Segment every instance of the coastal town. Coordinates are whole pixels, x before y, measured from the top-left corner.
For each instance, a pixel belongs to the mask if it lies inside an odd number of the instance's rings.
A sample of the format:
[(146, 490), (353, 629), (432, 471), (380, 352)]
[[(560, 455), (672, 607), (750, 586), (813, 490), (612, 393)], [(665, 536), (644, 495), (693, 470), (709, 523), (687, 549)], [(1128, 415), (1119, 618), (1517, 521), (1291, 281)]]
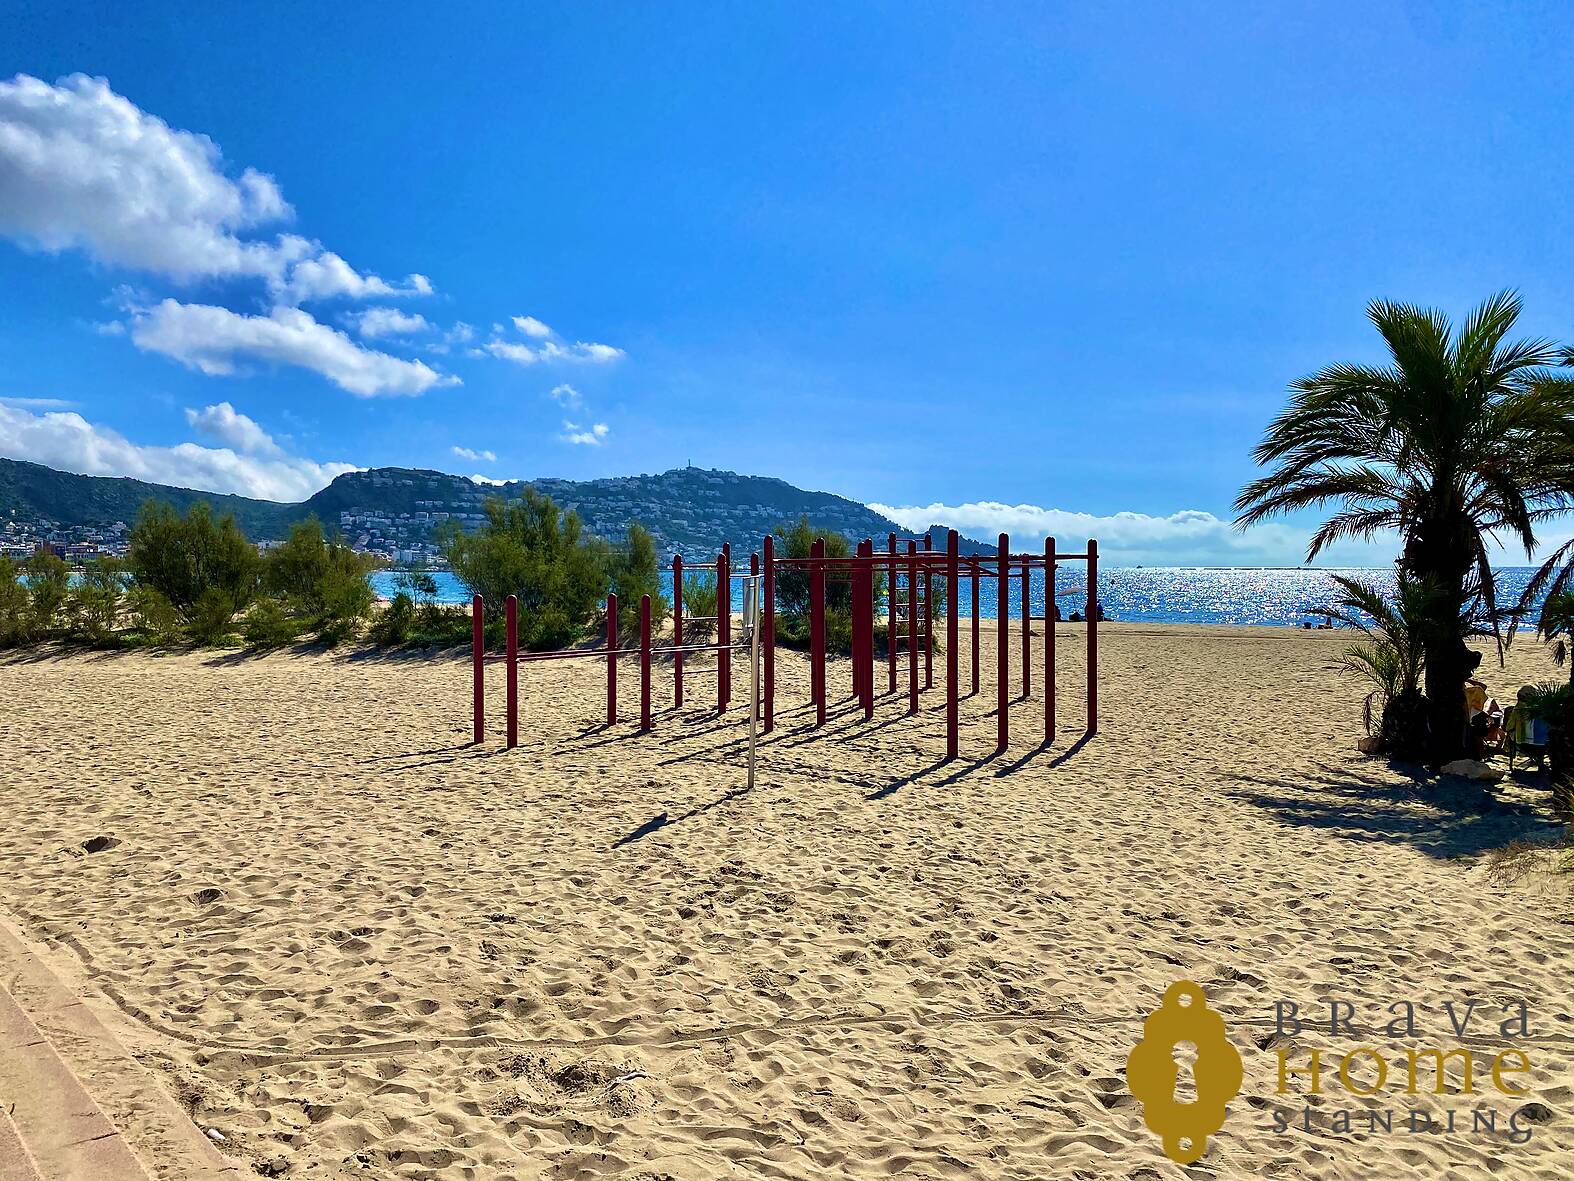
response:
[[(292, 523), (313, 514), (354, 548), (392, 565), (445, 569), (440, 533), (452, 522), (469, 531), (483, 523), (489, 498), (519, 499), (529, 487), (577, 513), (586, 532), (611, 539), (621, 538), (632, 521), (649, 529), (662, 556), (713, 554), (724, 543), (756, 538), (804, 514), (820, 528), (850, 536), (883, 536), (895, 524), (856, 501), (828, 493), (806, 491), (781, 480), (689, 466), (665, 472), (582, 481), (548, 478), (527, 481), (489, 481), (431, 470), (384, 468), (346, 473), (304, 503), (293, 505), (241, 500), (240, 525), (262, 550), (283, 537)], [(51, 479), (65, 482), (53, 498), (0, 500), (0, 555), (21, 559), (46, 546), (73, 564), (124, 555), (130, 528), (142, 501), (119, 496), (99, 521), (81, 506), (100, 502), (92, 495), (107, 480), (50, 471)], [(199, 491), (144, 485), (146, 499), (200, 500)], [(233, 510), (224, 497), (213, 497), (215, 514)]]

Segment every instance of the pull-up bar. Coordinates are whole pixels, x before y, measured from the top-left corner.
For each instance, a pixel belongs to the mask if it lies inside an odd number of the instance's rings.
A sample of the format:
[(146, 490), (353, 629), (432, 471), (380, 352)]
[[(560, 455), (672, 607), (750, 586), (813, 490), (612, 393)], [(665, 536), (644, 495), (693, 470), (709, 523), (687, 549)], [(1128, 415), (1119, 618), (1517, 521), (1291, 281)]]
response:
[[(1021, 698), (1032, 693), (1031, 571), (1045, 571), (1045, 622), (1043, 646), (1043, 742), (1049, 745), (1057, 727), (1056, 642), (1058, 567), (1066, 561), (1086, 561), (1087, 734), (1098, 730), (1098, 544), (1090, 539), (1085, 553), (1061, 553), (1054, 538), (1046, 538), (1042, 554), (1012, 554), (1008, 534), (999, 534), (995, 555), (960, 555), (958, 534), (951, 530), (942, 553), (911, 539), (900, 554), (895, 533), (888, 535), (884, 553), (877, 553), (872, 540), (863, 539), (849, 556), (829, 557), (823, 537), (814, 541), (808, 557), (777, 557), (773, 537), (764, 537), (761, 553), (750, 554), (749, 578), (757, 578), (758, 600), (750, 640), (757, 639), (763, 685), (760, 719), (764, 734), (774, 730), (776, 576), (780, 566), (805, 570), (809, 584), (810, 699), (817, 728), (827, 719), (827, 581), (849, 582), (852, 623), (852, 693), (867, 720), (875, 707), (876, 574), (886, 577), (886, 696), (897, 693), (898, 648), (906, 641), (908, 714), (919, 713), (920, 692), (933, 687), (934, 584), (940, 579), (945, 592), (945, 703), (947, 758), (958, 756), (961, 693), (959, 664), (960, 580), (965, 571), (971, 588), (971, 696), (977, 696), (980, 682), (980, 591), (986, 574), (996, 581), (996, 747), (1003, 751), (1009, 744), (1010, 665), (1009, 620), (1013, 576), (1017, 577), (1023, 632), (1021, 647)], [(638, 645), (620, 647), (617, 594), (607, 594), (604, 646), (522, 654), (518, 650), (518, 603), (512, 595), (505, 603), (506, 637), (507, 746), (519, 744), (518, 664), (529, 662), (596, 657), (606, 661), (607, 724), (617, 723), (618, 660), (638, 656), (641, 732), (652, 728), (651, 658), (669, 654), (673, 661), (673, 706), (683, 705), (685, 656), (713, 652), (717, 655), (717, 714), (730, 706), (732, 639), (731, 550), (725, 544), (712, 565), (673, 559), (673, 635), (671, 645), (655, 645), (650, 596), (640, 601)], [(484, 740), (485, 604), (479, 595), (472, 597), (473, 741)], [(685, 570), (714, 569), (718, 588), (715, 616), (687, 616), (683, 585)], [(703, 619), (716, 622), (716, 644), (687, 643), (685, 624)]]

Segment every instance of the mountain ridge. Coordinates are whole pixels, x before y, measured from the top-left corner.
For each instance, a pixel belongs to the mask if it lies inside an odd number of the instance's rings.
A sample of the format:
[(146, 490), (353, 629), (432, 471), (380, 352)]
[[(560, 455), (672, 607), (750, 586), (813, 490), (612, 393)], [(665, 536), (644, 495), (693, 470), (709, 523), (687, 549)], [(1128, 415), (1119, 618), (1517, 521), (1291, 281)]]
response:
[[(231, 513), (252, 540), (276, 540), (311, 513), (361, 548), (400, 560), (422, 560), (436, 551), (432, 538), (439, 524), (456, 519), (467, 526), (481, 520), (488, 497), (518, 498), (528, 486), (579, 514), (588, 532), (616, 538), (635, 520), (651, 531), (662, 554), (709, 555), (727, 541), (744, 554), (775, 527), (806, 515), (814, 525), (855, 538), (922, 537), (860, 503), (837, 494), (799, 488), (779, 478), (689, 467), (658, 473), (577, 481), (554, 477), (492, 483), (430, 469), (383, 467), (342, 474), (303, 502), (281, 502), (156, 484), (131, 478), (78, 475), (30, 462), (0, 458), (0, 522), (48, 522), (68, 528), (100, 528), (133, 521), (145, 499), (166, 500), (180, 510), (205, 501), (218, 513)], [(993, 552), (978, 542), (964, 540), (963, 553)], [(935, 545), (944, 547), (944, 528), (931, 526)]]

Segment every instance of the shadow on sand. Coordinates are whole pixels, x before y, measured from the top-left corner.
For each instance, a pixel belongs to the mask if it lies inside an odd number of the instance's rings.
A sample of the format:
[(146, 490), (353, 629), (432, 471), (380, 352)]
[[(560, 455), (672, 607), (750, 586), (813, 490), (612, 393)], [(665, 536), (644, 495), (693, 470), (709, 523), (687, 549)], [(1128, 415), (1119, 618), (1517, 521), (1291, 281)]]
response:
[(1555, 837), (1563, 828), (1549, 812), (1521, 799), (1505, 799), (1475, 782), (1451, 776), (1436, 777), (1405, 765), (1390, 763), (1389, 769), (1406, 777), (1405, 784), (1365, 775), (1356, 770), (1327, 767), (1309, 775), (1281, 778), (1263, 775), (1234, 775), (1233, 797), (1266, 810), (1287, 824), (1325, 829), (1349, 840), (1409, 845), (1429, 856), (1445, 859), (1475, 856), (1515, 841), (1536, 841)]

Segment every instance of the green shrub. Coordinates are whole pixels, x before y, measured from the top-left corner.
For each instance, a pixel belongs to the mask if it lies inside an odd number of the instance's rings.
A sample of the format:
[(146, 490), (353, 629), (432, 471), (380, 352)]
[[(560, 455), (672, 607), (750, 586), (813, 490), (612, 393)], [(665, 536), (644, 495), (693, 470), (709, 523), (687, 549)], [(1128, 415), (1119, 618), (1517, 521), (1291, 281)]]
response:
[(10, 558), (0, 556), (0, 647), (10, 647), (27, 643), (33, 638), (31, 600), (28, 590), (20, 580), (21, 568)]
[[(776, 552), (778, 558), (808, 559), (812, 554), (813, 542), (820, 536), (824, 536), (826, 557), (841, 558), (849, 556), (850, 548), (846, 537), (834, 531), (817, 531), (806, 516), (800, 516), (797, 522), (789, 526), (778, 527), (774, 533), (781, 543)], [(775, 602), (778, 617), (807, 617), (810, 605), (811, 581), (809, 570), (802, 566), (778, 566), (775, 575)], [(851, 585), (848, 580), (831, 578), (826, 583), (826, 610), (851, 612)]]
[(685, 573), (683, 581), (684, 632), (685, 643), (706, 643), (716, 635), (717, 625), (714, 619), (717, 613), (717, 586), (715, 573)]
[(584, 538), (580, 520), (575, 512), (562, 513), (550, 498), (527, 488), (523, 498), (509, 503), (494, 497), (486, 502), (486, 522), (475, 533), (466, 533), (453, 521), (440, 536), (444, 554), (457, 577), (472, 593), (481, 595), (487, 605), (488, 639), (496, 645), (503, 635), (503, 605), (508, 595), (518, 596), (519, 640), (524, 649), (540, 650), (563, 647), (585, 636), (601, 612), (601, 600), (606, 588), (605, 548), (594, 546)]
[(659, 563), (652, 535), (636, 522), (628, 526), (624, 547), (608, 551), (605, 560), (607, 582), (618, 597), (620, 635), (638, 636), (640, 601), (645, 594), (651, 597), (652, 634), (658, 633), (670, 609), (670, 604), (661, 591)]
[(151, 501), (145, 504), (130, 534), (127, 564), (138, 585), (157, 591), (171, 605), (195, 640), (213, 643), (229, 633), (235, 614), (250, 604), (256, 594), (262, 562), (257, 552), (228, 514), (215, 523), (205, 502), (194, 504), (183, 518), (167, 503)]
[(32, 620), (31, 631), (36, 636), (46, 636), (65, 623), (65, 609), (71, 591), (70, 569), (62, 558), (50, 550), (39, 549), (27, 560), (25, 581), (30, 599)]
[(145, 643), (172, 644), (181, 638), (184, 621), (177, 610), (162, 593), (150, 587), (133, 583), (126, 595), (126, 607), (138, 634), (135, 638)]
[(193, 639), (200, 643), (210, 645), (221, 645), (233, 639), (235, 617), (240, 608), (228, 592), (215, 587), (203, 592), (184, 617), (187, 629)]
[(327, 536), (315, 514), (294, 525), (285, 541), (268, 551), (263, 560), (262, 584), (266, 591), (280, 600), (281, 608), (297, 616), (301, 622), (297, 631), (311, 630), (319, 640), (332, 644), (354, 636), (376, 600), (367, 578), (374, 560)]
[(353, 572), (342, 569), (331, 569), (319, 584), (317, 590), (319, 607), (312, 619), (313, 630), (318, 639), (329, 644), (337, 644), (353, 637), (359, 630), (375, 602), (375, 597), (364, 572)]
[(112, 638), (119, 620), (121, 602), (124, 595), (124, 580), (120, 564), (112, 558), (101, 558), (87, 564), (68, 593), (66, 611), (71, 631), (92, 644), (104, 644)]
[(368, 630), (368, 639), (375, 645), (383, 647), (397, 647), (410, 643), (415, 634), (418, 612), (416, 604), (411, 595), (401, 589), (373, 620)]
[[(811, 574), (806, 567), (781, 566), (776, 569), (776, 641), (784, 647), (807, 650), (810, 643)], [(838, 577), (833, 566), (825, 587), (826, 648), (828, 653), (850, 655), (852, 646), (852, 579), (846, 575)], [(823, 535), (827, 558), (850, 557), (851, 549), (846, 538), (837, 532), (819, 532), (803, 515), (794, 525), (777, 528), (776, 535), (781, 541), (778, 557), (809, 558), (816, 538)], [(888, 577), (883, 570), (876, 570), (872, 577), (876, 651), (883, 651), (887, 614)], [(930, 580), (928, 608), (938, 652), (948, 596), (944, 578), (938, 575)], [(899, 592), (905, 597), (905, 578)]]
[(300, 639), (301, 625), (289, 612), (280, 600), (271, 597), (258, 600), (246, 614), (241, 625), (241, 635), (247, 646), (260, 649), (285, 647)]

